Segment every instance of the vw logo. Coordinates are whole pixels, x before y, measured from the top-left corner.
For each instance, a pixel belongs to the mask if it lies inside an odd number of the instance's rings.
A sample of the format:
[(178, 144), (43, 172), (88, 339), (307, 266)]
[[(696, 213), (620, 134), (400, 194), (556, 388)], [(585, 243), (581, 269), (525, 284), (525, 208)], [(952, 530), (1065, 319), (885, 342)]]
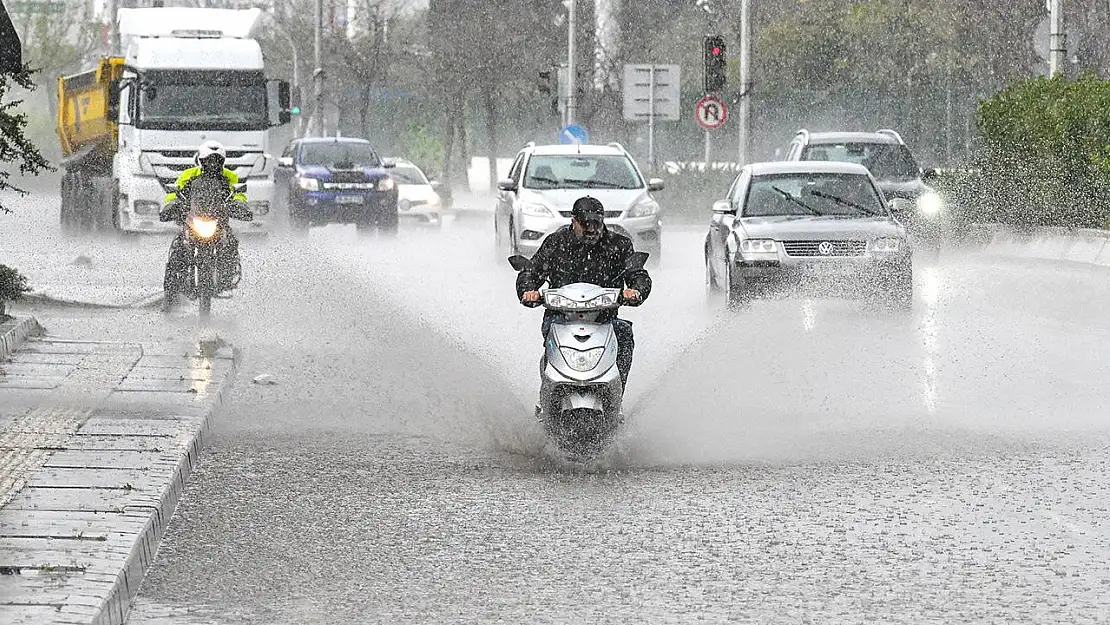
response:
[(819, 244), (818, 248), (818, 252), (822, 255), (828, 255), (832, 253), (832, 243), (828, 241), (824, 241)]

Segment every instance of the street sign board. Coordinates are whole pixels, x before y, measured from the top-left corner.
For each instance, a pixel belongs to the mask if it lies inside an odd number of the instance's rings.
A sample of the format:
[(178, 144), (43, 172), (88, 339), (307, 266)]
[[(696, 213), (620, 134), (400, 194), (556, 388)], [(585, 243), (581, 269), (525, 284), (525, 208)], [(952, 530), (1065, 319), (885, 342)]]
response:
[(559, 134), (559, 143), (564, 144), (584, 144), (588, 143), (588, 132), (581, 126), (573, 124), (565, 127)]
[(706, 130), (715, 130), (721, 128), (727, 120), (728, 116), (728, 112), (726, 104), (717, 96), (711, 94), (703, 97), (698, 101), (695, 107), (695, 117), (698, 124)]
[(674, 121), (679, 119), (680, 109), (680, 65), (625, 64), (622, 89), (624, 119), (632, 121), (653, 119)]

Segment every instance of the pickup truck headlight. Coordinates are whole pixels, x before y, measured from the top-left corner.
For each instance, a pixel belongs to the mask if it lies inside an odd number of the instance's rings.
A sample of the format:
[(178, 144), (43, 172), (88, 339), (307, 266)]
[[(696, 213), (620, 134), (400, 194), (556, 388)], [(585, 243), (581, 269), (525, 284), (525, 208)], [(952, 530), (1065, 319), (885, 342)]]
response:
[(543, 204), (535, 203), (526, 203), (521, 206), (521, 211), (523, 215), (542, 217), (554, 217), (555, 215), (552, 210)]
[(320, 180), (316, 178), (300, 177), (302, 178), (298, 178), (298, 186), (302, 189), (308, 191), (319, 191), (320, 187)]
[(917, 203), (918, 210), (923, 214), (929, 216), (934, 216), (940, 213), (943, 208), (943, 202), (938, 194), (931, 192), (923, 195), (918, 198)]
[(740, 241), (740, 250), (742, 254), (746, 256), (757, 255), (777, 255), (778, 251), (777, 241), (770, 239), (750, 239)]

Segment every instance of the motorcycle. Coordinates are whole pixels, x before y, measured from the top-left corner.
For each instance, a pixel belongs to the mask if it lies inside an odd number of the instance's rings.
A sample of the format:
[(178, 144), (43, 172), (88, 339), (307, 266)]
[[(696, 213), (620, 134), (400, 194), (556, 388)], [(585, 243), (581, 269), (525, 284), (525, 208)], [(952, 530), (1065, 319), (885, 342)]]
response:
[[(252, 221), (253, 213), (240, 207), (233, 199), (234, 194), (245, 192), (246, 184), (239, 184), (232, 188), (218, 178), (205, 178), (197, 177), (181, 190), (172, 185), (163, 185), (167, 192), (175, 192), (179, 195), (176, 210), (164, 209), (163, 220), (176, 220), (181, 226), (188, 264), (180, 270), (185, 278), (177, 284), (190, 299), (198, 301), (200, 315), (205, 316), (210, 315), (212, 298), (217, 296), (219, 280), (217, 258), (226, 237), (226, 224), (229, 218)], [(167, 302), (172, 302), (178, 293), (167, 288), (165, 295)], [(237, 266), (234, 273), (237, 282), (241, 268)]]
[[(617, 338), (611, 322), (597, 320), (603, 313), (617, 309), (626, 303), (619, 288), (605, 288), (587, 283), (575, 283), (543, 291), (540, 306), (557, 313), (552, 320), (540, 366), (541, 381), (536, 416), (548, 435), (569, 458), (583, 460), (596, 456), (605, 449), (624, 423), (622, 401), (624, 390), (617, 363)], [(636, 252), (625, 267), (626, 272), (644, 268), (649, 253)], [(531, 267), (531, 261), (519, 254), (509, 258), (510, 265), (518, 272)]]

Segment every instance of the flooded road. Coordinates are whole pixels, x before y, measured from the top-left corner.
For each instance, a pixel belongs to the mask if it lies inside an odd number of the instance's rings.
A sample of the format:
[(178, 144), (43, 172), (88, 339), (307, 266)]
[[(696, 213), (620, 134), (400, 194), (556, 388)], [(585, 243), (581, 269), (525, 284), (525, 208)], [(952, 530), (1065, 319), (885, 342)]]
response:
[[(343, 227), (318, 230), (305, 239), (243, 240), (244, 280), (234, 298), (215, 302), (212, 322), (201, 325), (188, 305), (166, 318), (154, 311), (35, 311), (54, 334), (127, 338), (217, 334), (243, 349), (240, 380), (180, 504), (129, 621), (134, 625), (509, 622), (513, 623), (746, 622), (756, 623), (1103, 622), (1110, 616), (1110, 535), (1106, 522), (1110, 476), (1110, 317), (1110, 272), (1079, 265), (1019, 262), (954, 253), (918, 266), (915, 311), (900, 317), (848, 301), (792, 300), (761, 302), (739, 315), (708, 310), (703, 295), (700, 228), (668, 231), (665, 267), (652, 271), (656, 286), (647, 304), (626, 314), (635, 322), (637, 350), (628, 397), (633, 427), (615, 451), (592, 467), (570, 468), (549, 455), (529, 417), (536, 387), (540, 312), (515, 305), (511, 269), (493, 254), (489, 222), (449, 223), (441, 232), (404, 227), (398, 240), (362, 239)], [(118, 251), (121, 265), (148, 280), (159, 239), (66, 243), (99, 259)], [(56, 228), (49, 219), (26, 218), (30, 228)], [(250, 383), (265, 372), (276, 385)]]

